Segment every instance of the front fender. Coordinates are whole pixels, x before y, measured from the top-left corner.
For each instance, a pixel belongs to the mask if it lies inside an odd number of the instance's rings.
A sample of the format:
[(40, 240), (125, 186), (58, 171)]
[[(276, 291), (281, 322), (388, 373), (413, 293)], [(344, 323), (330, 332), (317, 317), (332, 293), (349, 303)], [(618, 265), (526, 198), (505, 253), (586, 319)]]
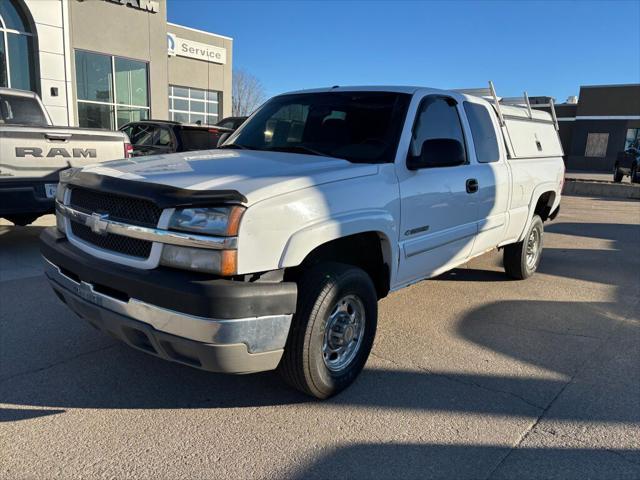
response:
[(280, 268), (290, 267), (300, 265), (312, 250), (328, 242), (351, 235), (368, 232), (377, 232), (381, 238), (384, 260), (391, 268), (392, 278), (397, 264), (397, 249), (392, 247), (397, 243), (398, 236), (396, 223), (390, 212), (382, 210), (362, 210), (340, 215), (307, 226), (297, 231), (289, 238), (282, 255), (280, 262)]

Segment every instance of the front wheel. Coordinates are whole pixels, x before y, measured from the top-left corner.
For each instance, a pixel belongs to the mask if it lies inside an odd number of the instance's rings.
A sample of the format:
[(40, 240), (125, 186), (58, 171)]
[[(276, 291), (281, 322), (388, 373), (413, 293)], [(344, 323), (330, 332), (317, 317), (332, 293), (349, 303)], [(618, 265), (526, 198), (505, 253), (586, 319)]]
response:
[(369, 275), (360, 268), (337, 263), (325, 263), (314, 267), (305, 273), (299, 282), (298, 305), (278, 371), (287, 383), (306, 394), (320, 399), (324, 399), (336, 394), (350, 385), (363, 369), (372, 347), (377, 325), (377, 299), (375, 287)]
[(512, 278), (521, 280), (530, 277), (537, 269), (541, 258), (543, 247), (543, 223), (539, 215), (534, 215), (528, 231), (523, 241), (505, 246), (503, 260), (505, 271)]

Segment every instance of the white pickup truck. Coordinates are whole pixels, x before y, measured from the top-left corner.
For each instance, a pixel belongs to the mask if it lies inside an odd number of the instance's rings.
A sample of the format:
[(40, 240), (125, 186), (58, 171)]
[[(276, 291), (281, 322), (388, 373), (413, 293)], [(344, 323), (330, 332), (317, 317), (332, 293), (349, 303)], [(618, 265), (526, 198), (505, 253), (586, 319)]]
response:
[(44, 231), (41, 246), (48, 278), (59, 298), (94, 326), (136, 348), (169, 360), (216, 372), (245, 373), (278, 369), (289, 384), (313, 397), (326, 398), (347, 387), (361, 371), (372, 347), (377, 325), (377, 301), (390, 292), (444, 272), (490, 250), (503, 249), (506, 275), (523, 280), (534, 273), (542, 257), (543, 223), (558, 214), (564, 170), (556, 124), (550, 114), (500, 102), (492, 88), (491, 97), (425, 88), (395, 87), (333, 88), (278, 95), (258, 110), (220, 149), (129, 159), (64, 172), (57, 195), (57, 226)]
[(54, 212), (54, 197), (60, 171), (72, 167), (78, 167), (130, 155), (132, 149), (125, 133), (105, 130), (58, 127), (54, 126), (43, 104), (35, 93), (21, 90), (0, 88), (0, 215), (17, 225), (27, 225), (42, 215)]

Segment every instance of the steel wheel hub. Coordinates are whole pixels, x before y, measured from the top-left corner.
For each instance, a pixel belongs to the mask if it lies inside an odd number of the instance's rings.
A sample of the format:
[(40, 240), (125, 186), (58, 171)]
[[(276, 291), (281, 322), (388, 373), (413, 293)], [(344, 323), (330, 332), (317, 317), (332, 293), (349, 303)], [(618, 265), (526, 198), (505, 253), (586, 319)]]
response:
[(540, 233), (538, 229), (533, 229), (531, 232), (527, 241), (526, 252), (526, 260), (527, 266), (530, 270), (535, 267), (538, 259), (540, 247)]
[(365, 324), (364, 304), (356, 295), (348, 295), (339, 300), (334, 307), (326, 322), (323, 345), (323, 360), (328, 369), (335, 372), (345, 369), (354, 359), (362, 342)]

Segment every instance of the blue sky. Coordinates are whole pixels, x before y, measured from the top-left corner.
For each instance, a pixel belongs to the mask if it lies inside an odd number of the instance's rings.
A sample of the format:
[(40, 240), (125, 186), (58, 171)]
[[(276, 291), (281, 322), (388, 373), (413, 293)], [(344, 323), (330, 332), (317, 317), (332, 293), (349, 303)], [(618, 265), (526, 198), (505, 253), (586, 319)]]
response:
[(516, 96), (526, 89), (530, 95), (551, 95), (563, 102), (568, 95), (578, 95), (580, 85), (628, 83), (640, 83), (640, 0), (614, 1), (486, 1), (440, 2), (436, 1), (256, 1), (168, 0), (168, 19), (172, 22), (229, 36), (234, 38), (234, 67), (244, 68), (261, 80), (269, 96), (289, 90), (336, 85), (419, 85), (447, 88), (484, 86), (491, 78), (502, 96)]

